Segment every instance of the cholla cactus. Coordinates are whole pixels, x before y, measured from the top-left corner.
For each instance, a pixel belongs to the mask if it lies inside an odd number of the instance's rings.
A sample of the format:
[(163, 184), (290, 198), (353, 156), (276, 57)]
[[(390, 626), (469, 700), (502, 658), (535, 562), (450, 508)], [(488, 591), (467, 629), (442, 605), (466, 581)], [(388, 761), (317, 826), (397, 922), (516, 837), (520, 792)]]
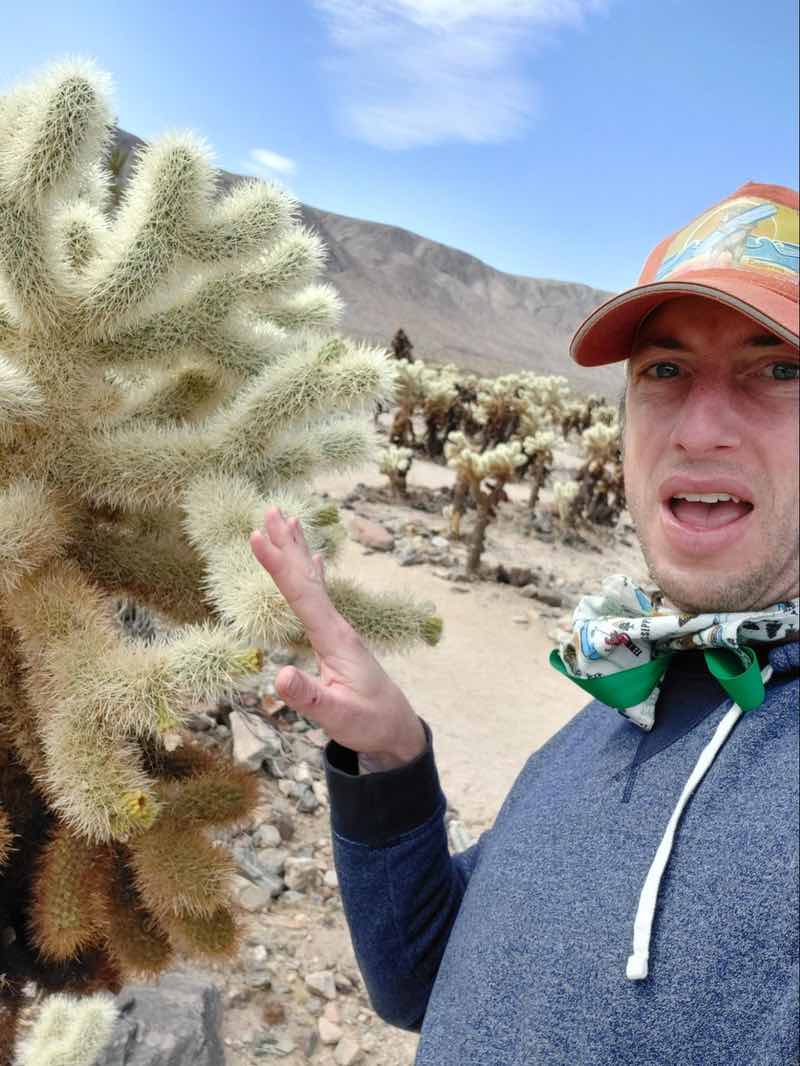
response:
[(521, 421), (528, 411), (530, 404), (530, 399), (526, 393), (524, 376), (517, 374), (509, 374), (493, 379), (484, 379), (480, 382), (474, 418), (481, 426), (480, 443), (481, 449), (493, 448), (497, 444), (506, 442), (518, 432)]
[(541, 431), (523, 439), (522, 448), (526, 458), (526, 463), (520, 469), (520, 476), (526, 477), (531, 483), (531, 487), (529, 499), (529, 507), (531, 511), (535, 510), (542, 489), (551, 471), (554, 459), (553, 450), (556, 438), (554, 433), (550, 431)]
[(467, 562), (467, 572), (474, 575), (478, 572), (481, 556), (484, 549), (486, 530), (491, 520), (496, 516), (498, 504), (506, 497), (504, 486), (516, 477), (527, 461), (521, 440), (516, 440), (482, 452), (476, 451), (466, 439), (463, 433), (457, 432), (450, 436), (445, 445), (446, 462), (456, 471), (456, 482), (451, 513), (451, 535), (457, 538), (460, 534), (460, 522), (467, 494), (471, 496), (477, 510)]
[(414, 413), (424, 400), (426, 381), (426, 368), (422, 359), (412, 363), (401, 362), (398, 366), (395, 381), (395, 402), (397, 406), (390, 431), (390, 442), (398, 446), (415, 448), (416, 442), (413, 421)]
[(585, 521), (598, 525), (614, 526), (625, 506), (623, 473), (620, 449), (620, 428), (613, 408), (604, 408), (615, 416), (611, 421), (598, 421), (582, 433), (581, 442), (587, 459), (576, 477), (580, 485), (580, 492), (576, 499), (576, 505)]
[(425, 449), (429, 458), (437, 459), (443, 455), (445, 441), (449, 434), (455, 431), (460, 421), (461, 411), (459, 390), (455, 377), (444, 373), (430, 373), (424, 381), (424, 395), (422, 401), (422, 411), (426, 428)]
[(525, 390), (532, 403), (540, 412), (542, 419), (549, 427), (560, 426), (566, 406), (569, 402), (570, 394), (569, 386), (566, 378), (556, 375), (537, 375), (528, 372), (524, 374)]
[(380, 472), (389, 478), (393, 496), (407, 497), (408, 493), (406, 481), (413, 459), (413, 453), (411, 449), (390, 445), (379, 453), (378, 460)]
[[(563, 529), (576, 528), (582, 524), (614, 526), (617, 522), (625, 504), (622, 465), (620, 453), (620, 425), (615, 421), (610, 425), (603, 422), (595, 423), (581, 434), (581, 443), (586, 459), (577, 474), (574, 482), (554, 484), (554, 510)], [(574, 486), (567, 491), (566, 485)]]
[[(567, 400), (564, 405), (560, 421), (562, 434), (566, 441), (571, 433), (575, 432), (579, 435), (589, 428), (594, 420), (594, 411), (600, 407), (605, 408), (603, 400), (591, 393), (585, 400)], [(607, 408), (614, 413), (613, 408)]]
[(80, 1000), (57, 993), (45, 1003), (29, 1033), (20, 1046), (14, 1066), (91, 1066), (109, 1042), (118, 1013), (113, 997), (106, 994), (99, 994)]
[[(0, 1023), (4, 1047), (9, 1047), (21, 986), (32, 978), (45, 992), (114, 990), (127, 974), (158, 974), (176, 952), (225, 958), (235, 950), (238, 923), (228, 895), (229, 856), (206, 838), (206, 828), (234, 824), (253, 810), (256, 780), (187, 743), (182, 729), (187, 702), (233, 693), (260, 667), (260, 648), (304, 642), (301, 626), (249, 549), (248, 537), (271, 503), (300, 518), (311, 547), (332, 561), (344, 536), (335, 509), (313, 498), (310, 477), (322, 468), (345, 470), (372, 455), (371, 404), (392, 394), (393, 372), (386, 354), (324, 333), (338, 319), (339, 301), (329, 288), (314, 283), (324, 256), (319, 240), (296, 223), (296, 206), (283, 192), (259, 182), (242, 182), (220, 197), (207, 149), (191, 135), (170, 136), (137, 153), (117, 210), (112, 212), (105, 161), (112, 137), (106, 79), (88, 63), (70, 61), (0, 99), (0, 862), (0, 925), (5, 946), (0, 964)], [(367, 640), (386, 647), (437, 640), (442, 625), (426, 606), (366, 592), (341, 577), (330, 581), (332, 598)], [(122, 634), (114, 603), (130, 596), (179, 627), (140, 645)]]
[(577, 481), (564, 481), (558, 480), (553, 483), (553, 490), (552, 511), (563, 531), (575, 525), (575, 501), (581, 488)]

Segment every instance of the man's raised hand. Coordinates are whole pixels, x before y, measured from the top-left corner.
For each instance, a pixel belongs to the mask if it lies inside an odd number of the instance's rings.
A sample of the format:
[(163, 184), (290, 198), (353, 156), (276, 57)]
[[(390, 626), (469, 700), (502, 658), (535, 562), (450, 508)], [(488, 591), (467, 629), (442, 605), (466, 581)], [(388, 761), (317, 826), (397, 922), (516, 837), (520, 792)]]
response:
[(349, 623), (336, 611), (325, 586), (323, 561), (319, 552), (312, 557), (297, 518), (287, 519), (277, 507), (267, 509), (263, 530), (251, 533), (250, 544), (255, 557), (270, 574), (275, 584), (303, 625), (319, 664), (319, 679), (290, 665), (282, 668), (276, 678), (276, 693), (292, 708), (318, 722), (335, 741), (368, 757), (370, 769), (391, 769), (414, 759), (427, 745), (422, 724), (399, 687), (388, 676)]

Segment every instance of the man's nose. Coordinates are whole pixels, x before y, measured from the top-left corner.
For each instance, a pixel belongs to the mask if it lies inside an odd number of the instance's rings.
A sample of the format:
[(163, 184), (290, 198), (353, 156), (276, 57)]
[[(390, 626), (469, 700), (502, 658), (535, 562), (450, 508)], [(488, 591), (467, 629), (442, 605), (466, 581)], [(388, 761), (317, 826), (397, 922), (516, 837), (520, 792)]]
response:
[(671, 434), (671, 443), (689, 455), (702, 455), (722, 449), (736, 448), (740, 443), (740, 425), (729, 390), (720, 386), (719, 381), (713, 385), (695, 381), (684, 397)]

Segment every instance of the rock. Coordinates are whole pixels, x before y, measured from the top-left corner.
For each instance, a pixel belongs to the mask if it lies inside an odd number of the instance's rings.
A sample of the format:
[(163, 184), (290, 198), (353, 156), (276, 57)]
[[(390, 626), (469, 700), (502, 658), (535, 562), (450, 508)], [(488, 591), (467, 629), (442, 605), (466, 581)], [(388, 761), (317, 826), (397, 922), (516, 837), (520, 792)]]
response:
[(208, 714), (203, 712), (194, 712), (186, 723), (188, 728), (193, 731), (203, 732), (215, 729), (217, 724), (215, 719)]
[(320, 876), (318, 867), (313, 859), (302, 857), (291, 857), (286, 860), (284, 875), (285, 883), (289, 889), (299, 892), (306, 892), (315, 889), (318, 885)]
[(265, 1023), (272, 1026), (284, 1024), (287, 1020), (285, 1007), (278, 999), (269, 999), (264, 1005), (262, 1015)]
[(539, 587), (534, 583), (529, 583), (519, 589), (520, 595), (527, 598), (537, 598), (539, 595)]
[(337, 994), (334, 973), (329, 970), (323, 970), (310, 973), (305, 975), (305, 983), (308, 988), (322, 997), (329, 1000), (335, 999)]
[(337, 971), (334, 978), (337, 991), (344, 993), (349, 993), (353, 991), (356, 986), (354, 980), (343, 973)]
[(233, 759), (239, 765), (254, 770), (259, 769), (264, 759), (270, 756), (275, 757), (282, 753), (282, 743), (279, 735), (271, 725), (255, 715), (246, 715), (239, 711), (232, 711), (230, 715), (230, 723), (233, 739)]
[(447, 538), (437, 535), (431, 537), (430, 543), (433, 548), (446, 549), (450, 547), (450, 542)]
[(557, 592), (541, 590), (535, 595), (539, 600), (549, 606), (556, 607), (564, 607), (564, 600), (563, 595)]
[(289, 760), (282, 756), (278, 757), (267, 757), (264, 761), (264, 768), (269, 775), (274, 778), (279, 780), (286, 777), (289, 769)]
[(249, 883), (239, 891), (237, 898), (240, 905), (249, 912), (256, 912), (269, 905), (270, 901), (279, 895), (282, 887), (280, 881), (276, 879), (272, 888), (265, 884), (254, 885)]
[(283, 874), (288, 856), (288, 852), (284, 849), (278, 848), (263, 848), (258, 853), (258, 862), (260, 866), (266, 873), (279, 877)]
[(110, 1044), (96, 1061), (94, 1066), (225, 1066), (224, 1048), (220, 1034), (221, 1014), (220, 994), (208, 976), (198, 970), (185, 973), (168, 973), (154, 984), (126, 986), (117, 998), (121, 1013)]
[(341, 1040), (343, 1033), (340, 1027), (333, 1022), (328, 1020), (324, 1015), (318, 1020), (318, 1031), (320, 1042), (325, 1045), (335, 1045)]
[(414, 547), (407, 547), (400, 551), (397, 556), (399, 565), (404, 567), (422, 564), (425, 560)]
[(326, 886), (332, 888), (338, 888), (338, 877), (335, 870), (331, 869), (326, 871), (323, 877), (323, 881)]
[(307, 814), (314, 813), (320, 806), (320, 802), (315, 794), (314, 789), (310, 787), (306, 787), (302, 792), (298, 798), (297, 808), (298, 812)]
[(531, 583), (535, 582), (535, 575), (530, 567), (516, 566), (505, 566), (501, 564), (497, 566), (495, 573), (495, 580), (501, 583), (509, 584), (516, 587), (523, 587)]
[(382, 526), (360, 515), (355, 515), (348, 524), (350, 536), (360, 544), (377, 551), (391, 551), (394, 547), (395, 541), (393, 535)]
[(290, 1055), (296, 1049), (296, 1045), (288, 1036), (276, 1037), (269, 1034), (259, 1038), (253, 1048), (253, 1053), (256, 1058), (273, 1057), (284, 1057)]
[(285, 842), (291, 841), (295, 832), (294, 823), (290, 815), (283, 811), (275, 811), (272, 818), (272, 822), (279, 832), (281, 839)]
[(291, 768), (291, 775), (296, 783), (307, 785), (311, 785), (314, 779), (310, 767), (307, 762), (303, 761)]
[(281, 836), (277, 827), (271, 824), (267, 824), (258, 827), (252, 836), (252, 840), (255, 847), (260, 849), (271, 848), (277, 848), (281, 842)]
[(358, 1043), (352, 1037), (346, 1036), (339, 1041), (336, 1047), (334, 1054), (334, 1060), (337, 1066), (352, 1066), (360, 1060), (362, 1055), (361, 1049)]

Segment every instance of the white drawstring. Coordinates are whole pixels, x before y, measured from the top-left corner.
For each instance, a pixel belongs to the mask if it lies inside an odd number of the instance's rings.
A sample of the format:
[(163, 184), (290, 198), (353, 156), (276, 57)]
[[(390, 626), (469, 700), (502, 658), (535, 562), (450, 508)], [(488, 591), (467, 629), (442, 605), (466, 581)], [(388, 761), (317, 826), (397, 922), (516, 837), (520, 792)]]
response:
[[(711, 740), (701, 753), (672, 814), (647, 875), (641, 892), (634, 924), (633, 952), (627, 959), (626, 977), (631, 980), (642, 980), (648, 976), (648, 960), (652, 926), (660, 882), (672, 849), (677, 825), (685, 806), (741, 715), (743, 710), (734, 703), (719, 724)], [(768, 665), (760, 672), (765, 685), (772, 675), (772, 667)]]

